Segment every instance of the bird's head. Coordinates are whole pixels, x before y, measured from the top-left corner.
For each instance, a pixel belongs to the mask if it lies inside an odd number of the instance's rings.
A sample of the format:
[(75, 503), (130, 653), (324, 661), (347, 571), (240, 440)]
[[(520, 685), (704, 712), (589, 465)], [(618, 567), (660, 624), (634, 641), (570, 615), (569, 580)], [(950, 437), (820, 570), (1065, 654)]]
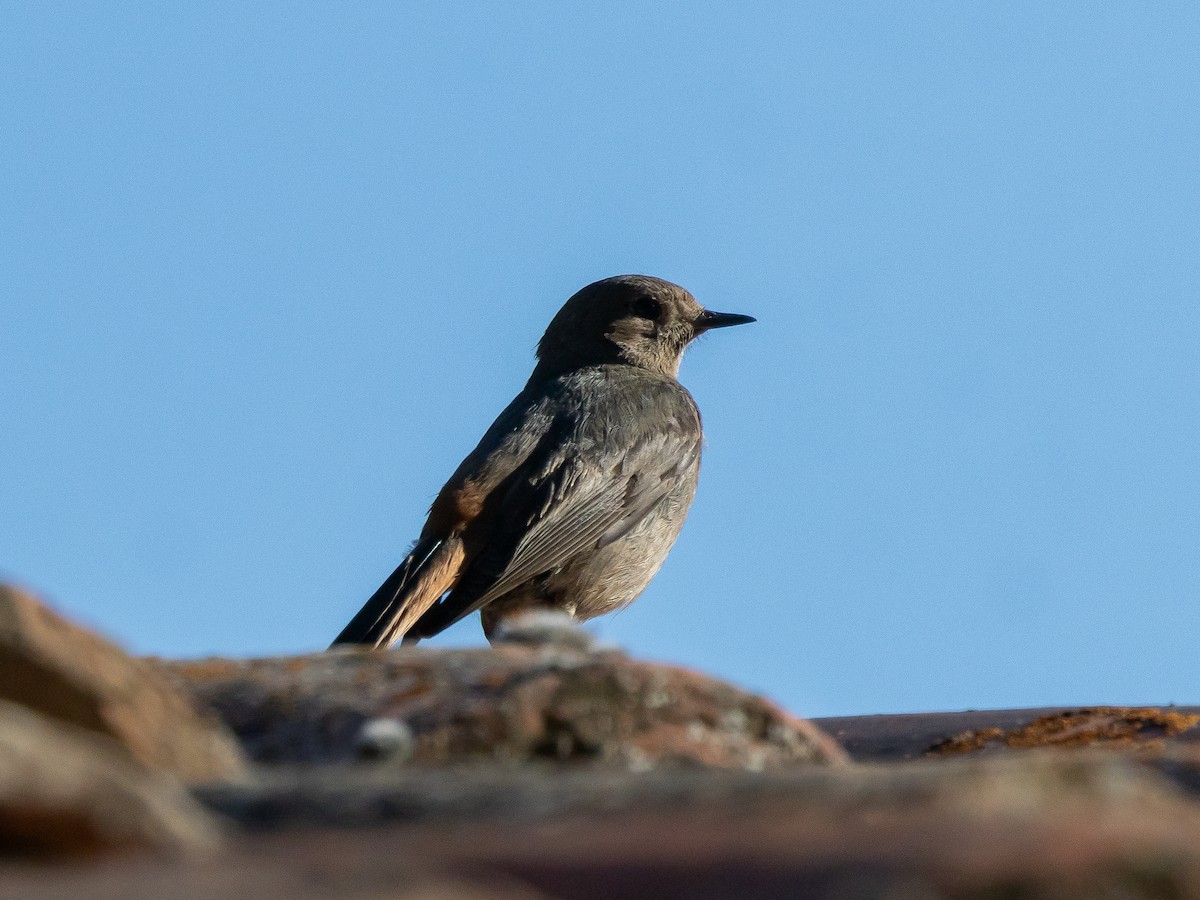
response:
[(538, 363), (534, 376), (548, 377), (589, 365), (609, 363), (624, 363), (672, 377), (677, 374), (682, 354), (689, 343), (700, 334), (711, 329), (753, 322), (754, 318), (743, 315), (711, 312), (703, 308), (687, 290), (670, 282), (644, 275), (621, 275), (595, 282), (580, 290), (568, 300), (552, 320), (538, 346)]

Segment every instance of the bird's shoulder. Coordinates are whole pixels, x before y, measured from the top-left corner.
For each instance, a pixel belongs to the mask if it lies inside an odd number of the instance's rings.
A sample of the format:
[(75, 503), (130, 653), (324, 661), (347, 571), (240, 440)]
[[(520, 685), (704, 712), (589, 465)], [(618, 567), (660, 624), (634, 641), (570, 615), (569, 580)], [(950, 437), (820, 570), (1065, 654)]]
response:
[(564, 468), (606, 467), (645, 453), (697, 460), (702, 436), (700, 414), (691, 394), (674, 379), (622, 365), (603, 365), (584, 368), (530, 384), (505, 408), (444, 486), (432, 508), (428, 528), (445, 533), (465, 526), (481, 513), (493, 491), (521, 470), (527, 470), (535, 483)]

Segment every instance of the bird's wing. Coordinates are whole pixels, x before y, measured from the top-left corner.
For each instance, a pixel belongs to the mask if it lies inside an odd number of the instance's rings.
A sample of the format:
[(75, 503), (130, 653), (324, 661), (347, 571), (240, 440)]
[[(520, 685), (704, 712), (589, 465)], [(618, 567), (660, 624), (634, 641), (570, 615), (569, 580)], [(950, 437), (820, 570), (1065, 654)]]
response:
[(504, 410), (441, 491), (419, 540), (409, 554), (336, 638), (334, 644), (354, 643), (385, 647), (402, 637), (459, 580), (468, 554), (461, 535), (482, 508), (481, 499), (512, 476), (541, 447), (554, 416), (546, 410), (551, 400), (544, 392), (532, 394), (525, 390)]
[(672, 394), (658, 398), (651, 415), (633, 415), (626, 405), (614, 410), (587, 409), (550, 429), (556, 439), (546, 442), (512, 478), (504, 496), (498, 523), (490, 531), (488, 543), (468, 565), (461, 581), (440, 605), (430, 610), (418, 627), (420, 633), (435, 633), (539, 574), (553, 571), (569, 563), (578, 553), (606, 546), (629, 531), (686, 480), (693, 477), (699, 464), (701, 441), (698, 414), (689, 396), (675, 385)]

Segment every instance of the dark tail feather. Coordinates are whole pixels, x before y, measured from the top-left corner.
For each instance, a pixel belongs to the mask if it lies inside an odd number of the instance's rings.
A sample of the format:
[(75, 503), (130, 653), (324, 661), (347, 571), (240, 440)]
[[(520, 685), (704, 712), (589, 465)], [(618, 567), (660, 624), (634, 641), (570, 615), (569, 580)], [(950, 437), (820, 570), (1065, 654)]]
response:
[(336, 638), (332, 646), (343, 644), (365, 644), (378, 648), (387, 646), (403, 636), (428, 608), (434, 604), (457, 580), (464, 556), (461, 540), (453, 537), (445, 539), (422, 538), (402, 563), (372, 596)]

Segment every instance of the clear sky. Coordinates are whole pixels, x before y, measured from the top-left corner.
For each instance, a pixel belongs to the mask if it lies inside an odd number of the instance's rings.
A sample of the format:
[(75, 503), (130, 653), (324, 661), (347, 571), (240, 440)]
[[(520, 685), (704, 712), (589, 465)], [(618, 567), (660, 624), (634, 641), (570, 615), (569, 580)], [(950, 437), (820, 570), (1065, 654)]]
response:
[[(402, 557), (437, 489), (527, 377), (539, 334), (566, 296), (598, 277), (638, 271), (680, 282), (712, 309), (753, 314), (758, 324), (712, 334), (690, 350), (681, 375), (704, 411), (708, 440), (698, 499), (673, 555), (639, 602), (594, 629), (639, 656), (710, 670), (809, 715), (1048, 704), (1200, 702), (1200, 65), (1197, 3), (955, 2), (782, 4), (354, 3), (0, 4), (0, 572), (140, 652), (175, 656), (289, 653), (323, 648)], [(477, 618), (434, 643), (481, 644)]]

